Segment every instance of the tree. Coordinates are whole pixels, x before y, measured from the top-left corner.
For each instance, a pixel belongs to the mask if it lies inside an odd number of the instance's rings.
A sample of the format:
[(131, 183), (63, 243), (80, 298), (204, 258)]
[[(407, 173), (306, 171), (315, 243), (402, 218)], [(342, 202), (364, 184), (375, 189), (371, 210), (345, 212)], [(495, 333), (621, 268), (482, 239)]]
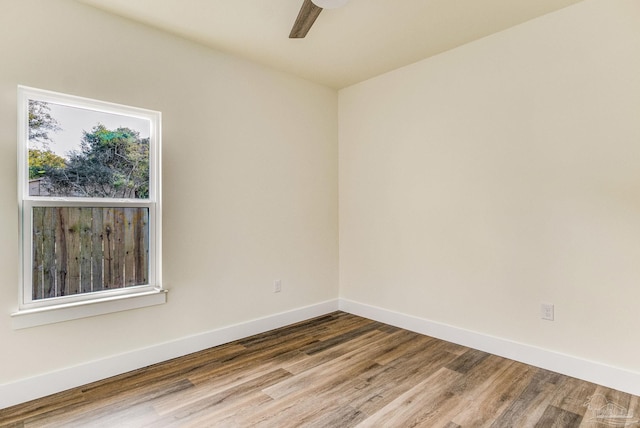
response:
[(51, 116), (51, 111), (48, 103), (43, 101), (29, 100), (28, 113), (29, 137), (30, 142), (38, 142), (42, 144), (44, 149), (48, 149), (48, 144), (51, 140), (48, 132), (57, 132), (61, 129), (57, 120)]
[(48, 167), (45, 173), (52, 194), (60, 196), (71, 196), (117, 198), (149, 198), (149, 138), (140, 138), (139, 132), (127, 128), (107, 129), (103, 124), (98, 124), (89, 132), (84, 131), (79, 151), (71, 151), (64, 167)]
[(46, 175), (47, 169), (56, 168), (65, 168), (65, 159), (48, 150), (29, 149), (29, 179), (35, 179), (40, 178)]
[[(57, 132), (61, 129), (57, 120), (51, 114), (49, 104), (43, 101), (29, 100), (28, 109), (29, 141), (29, 156), (28, 160), (29, 172), (29, 179), (35, 179), (43, 177), (49, 168), (64, 167), (65, 159), (57, 155), (49, 149), (49, 143), (51, 139), (49, 132)], [(41, 144), (42, 150), (33, 147), (34, 144)]]

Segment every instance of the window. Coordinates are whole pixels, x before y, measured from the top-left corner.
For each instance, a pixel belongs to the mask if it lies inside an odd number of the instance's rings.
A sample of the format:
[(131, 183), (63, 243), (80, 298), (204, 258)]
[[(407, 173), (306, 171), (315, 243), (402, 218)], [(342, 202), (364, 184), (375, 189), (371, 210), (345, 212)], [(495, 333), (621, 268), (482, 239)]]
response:
[[(19, 91), (19, 189), (21, 222), (22, 268), (20, 308), (16, 315), (41, 312), (107, 302), (113, 309), (115, 300), (162, 294), (160, 268), (160, 112), (151, 111), (20, 86)], [(77, 316), (64, 315), (61, 319), (69, 319)], [(154, 298), (154, 304), (165, 300)]]

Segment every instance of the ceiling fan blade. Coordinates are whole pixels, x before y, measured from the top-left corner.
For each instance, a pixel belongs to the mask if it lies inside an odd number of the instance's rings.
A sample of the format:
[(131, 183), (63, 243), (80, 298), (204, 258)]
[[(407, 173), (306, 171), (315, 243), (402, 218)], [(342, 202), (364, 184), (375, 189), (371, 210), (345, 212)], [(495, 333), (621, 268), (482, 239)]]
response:
[(318, 7), (310, 0), (304, 0), (303, 4), (291, 31), (289, 38), (304, 38), (307, 34), (311, 27), (322, 10), (322, 8)]

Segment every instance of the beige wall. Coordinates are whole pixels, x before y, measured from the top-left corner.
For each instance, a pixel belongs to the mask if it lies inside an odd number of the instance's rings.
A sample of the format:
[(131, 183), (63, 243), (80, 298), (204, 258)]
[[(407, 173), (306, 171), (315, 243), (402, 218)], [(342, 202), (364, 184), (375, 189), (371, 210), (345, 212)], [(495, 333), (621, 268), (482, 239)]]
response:
[[(16, 183), (16, 86), (20, 84), (163, 111), (164, 124), (164, 280), (171, 293), (166, 305), (15, 331), (8, 316), (0, 317), (0, 385), (156, 345), (338, 297), (338, 200), (340, 204), (340, 297), (638, 372), (640, 345), (634, 334), (640, 327), (637, 304), (640, 299), (640, 125), (640, 4), (635, 0), (591, 0), (339, 92), (228, 56), (102, 13), (69, 0), (0, 0), (0, 273), (0, 311), (7, 316), (17, 308), (18, 253)], [(542, 301), (556, 304), (556, 322), (539, 319), (539, 306)], [(283, 293), (272, 294), (273, 279), (283, 280)], [(340, 149), (338, 153), (338, 106)]]
[[(340, 290), (342, 298), (634, 371), (640, 373), (640, 341), (636, 340), (640, 325), (640, 6), (638, 0), (589, 0), (457, 49), (340, 91), (339, 98), (340, 124)], [(556, 321), (540, 320), (540, 302), (555, 303)]]
[[(337, 208), (337, 91), (228, 56), (108, 15), (70, 0), (0, 0), (0, 243), (0, 349), (0, 384), (159, 344), (214, 329), (336, 298), (338, 293)], [(16, 168), (16, 89), (19, 84), (156, 110), (163, 112), (164, 197), (164, 280), (170, 291), (166, 305), (15, 331), (8, 315), (17, 309), (18, 253), (18, 226)], [(273, 280), (282, 279), (283, 292), (273, 294)]]

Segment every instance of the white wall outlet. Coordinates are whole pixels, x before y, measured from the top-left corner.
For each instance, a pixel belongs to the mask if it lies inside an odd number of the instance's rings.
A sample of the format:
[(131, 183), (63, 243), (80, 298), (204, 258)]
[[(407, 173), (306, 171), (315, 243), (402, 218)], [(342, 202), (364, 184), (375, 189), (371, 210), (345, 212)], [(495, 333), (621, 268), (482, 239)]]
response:
[(554, 321), (554, 305), (552, 304), (546, 303), (542, 303), (541, 306), (541, 318), (544, 320)]
[(282, 288), (282, 281), (278, 279), (274, 281), (274, 293), (276, 293), (281, 292)]

